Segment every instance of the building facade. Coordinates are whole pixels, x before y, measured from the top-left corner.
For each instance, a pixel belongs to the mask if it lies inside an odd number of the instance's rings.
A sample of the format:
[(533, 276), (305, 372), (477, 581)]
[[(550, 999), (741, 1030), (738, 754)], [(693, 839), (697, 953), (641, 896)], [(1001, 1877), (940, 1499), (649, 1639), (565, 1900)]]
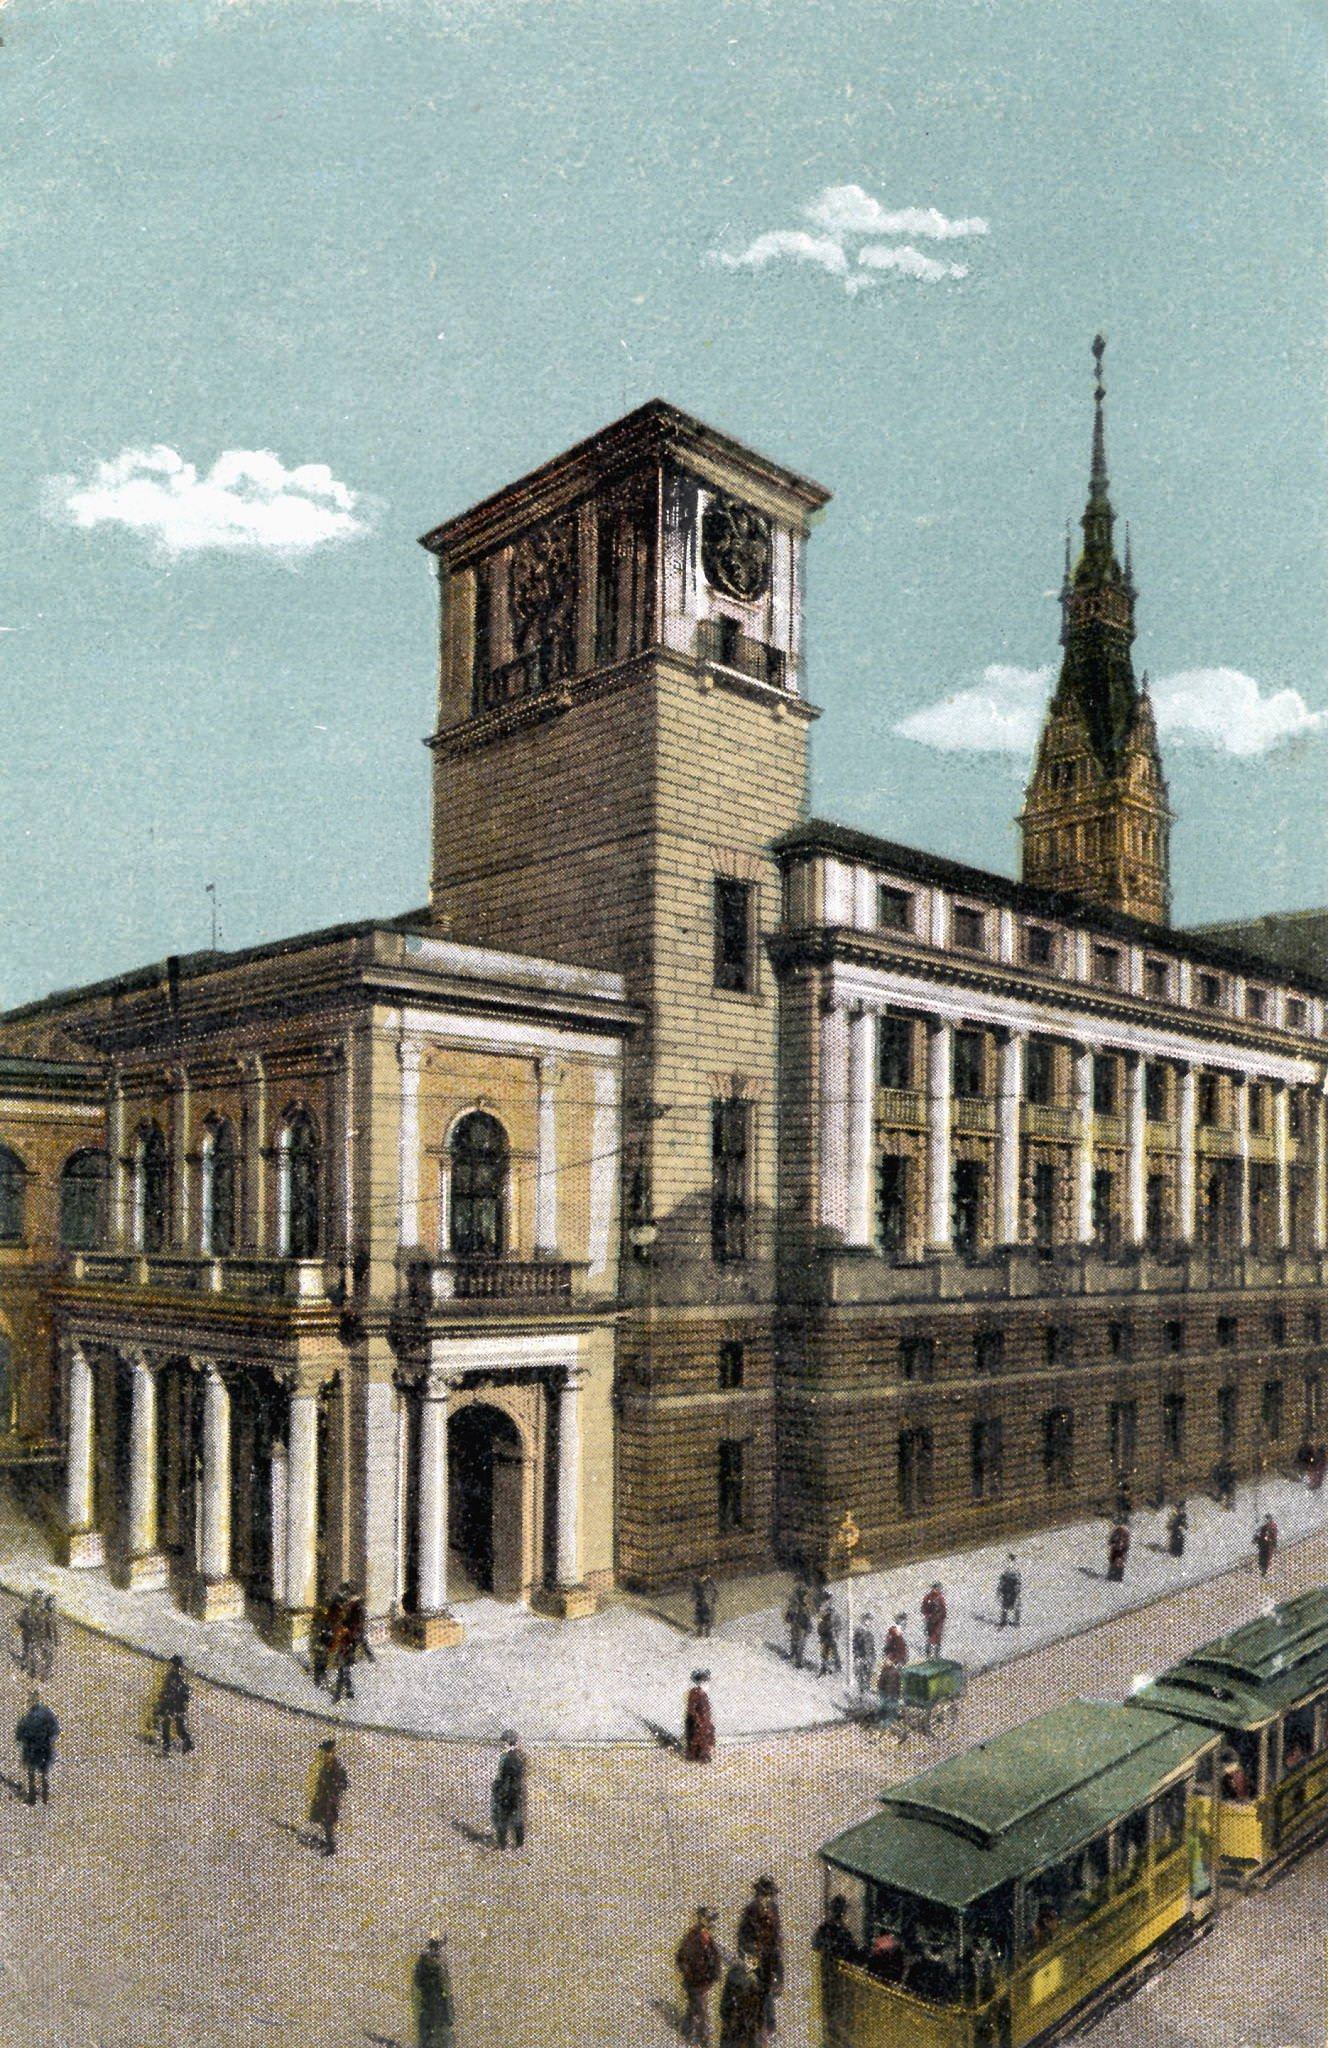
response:
[(376, 1620), (423, 1644), (453, 1640), (474, 1591), (583, 1614), (605, 1588), (801, 1559), (829, 1563), (847, 1510), (873, 1564), (1082, 1514), (1122, 1479), (1160, 1499), (1294, 1454), (1323, 1427), (1328, 982), (1166, 923), (1169, 813), (1146, 694), (1132, 679), (1133, 583), (1111, 545), (1099, 361), (1084, 554), (1066, 581), (1063, 667), (1025, 809), (1023, 883), (805, 817), (809, 707), (803, 693), (803, 551), (827, 493), (667, 406), (653, 403), (426, 536), (443, 598), (430, 901), (420, 912), (231, 954), (197, 954), (0, 1018), (0, 1255), (12, 1454), (59, 1446), (66, 1555), (298, 1641), (326, 1589), (351, 1577)]

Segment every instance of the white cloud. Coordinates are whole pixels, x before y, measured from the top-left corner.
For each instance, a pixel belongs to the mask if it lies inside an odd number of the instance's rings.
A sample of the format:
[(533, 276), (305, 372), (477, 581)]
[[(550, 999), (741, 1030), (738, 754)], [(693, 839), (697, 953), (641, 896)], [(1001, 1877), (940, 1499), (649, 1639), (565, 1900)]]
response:
[(978, 217), (951, 219), (932, 207), (889, 210), (857, 183), (826, 187), (802, 212), (820, 233), (801, 228), (776, 228), (765, 231), (738, 251), (712, 249), (705, 260), (729, 270), (757, 270), (782, 262), (814, 266), (835, 279), (851, 297), (893, 278), (929, 283), (964, 279), (969, 266), (924, 255), (910, 242), (882, 241), (883, 236), (909, 236), (936, 241), (988, 234), (988, 222)]
[[(1254, 678), (1228, 667), (1184, 670), (1149, 682), (1160, 739), (1175, 745), (1198, 747), (1240, 758), (1255, 758), (1295, 739), (1328, 730), (1328, 712), (1311, 710), (1298, 690), (1289, 687), (1265, 692)], [(1054, 669), (995, 664), (984, 669), (981, 682), (910, 714), (893, 727), (897, 735), (942, 751), (1029, 755), (1037, 741)]]
[(355, 537), (369, 528), (373, 509), (369, 501), (336, 479), (324, 463), (305, 463), (289, 469), (270, 450), (225, 450), (204, 474), (168, 445), (125, 449), (112, 459), (96, 463), (87, 477), (53, 477), (47, 481), (47, 515), (86, 530), (105, 525), (120, 526), (152, 540), (160, 550), (171, 556), (211, 549), (261, 551), (291, 555)]
[(933, 207), (921, 208), (912, 207), (890, 211), (857, 183), (826, 187), (817, 199), (803, 209), (804, 215), (819, 227), (840, 238), (853, 235), (903, 235), (939, 240), (989, 234), (989, 222), (977, 216), (951, 220)]

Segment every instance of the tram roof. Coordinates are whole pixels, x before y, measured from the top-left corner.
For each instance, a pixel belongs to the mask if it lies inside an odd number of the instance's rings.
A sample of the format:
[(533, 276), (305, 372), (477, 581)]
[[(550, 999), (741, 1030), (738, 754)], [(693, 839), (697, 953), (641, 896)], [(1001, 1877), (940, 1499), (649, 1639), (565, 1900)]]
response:
[(881, 1812), (824, 1844), (821, 1857), (837, 1869), (958, 1910), (1012, 1878), (1036, 1871), (1087, 1841), (1121, 1815), (1141, 1806), (1161, 1783), (1212, 1738), (1169, 1717), (1104, 1703), (1078, 1701), (1062, 1704), (884, 1793)]
[(1328, 1684), (1328, 1589), (1314, 1588), (1207, 1644), (1159, 1676), (1134, 1697), (1147, 1709), (1184, 1715), (1215, 1727), (1230, 1728), (1261, 1722)]

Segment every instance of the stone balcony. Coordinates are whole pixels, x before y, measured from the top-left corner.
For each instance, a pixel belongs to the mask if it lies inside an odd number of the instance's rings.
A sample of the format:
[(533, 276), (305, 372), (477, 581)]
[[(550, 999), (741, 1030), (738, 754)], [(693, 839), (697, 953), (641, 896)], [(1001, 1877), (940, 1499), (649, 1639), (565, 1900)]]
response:
[(164, 1253), (87, 1251), (73, 1254), (68, 1263), (68, 1278), (73, 1284), (182, 1294), (239, 1296), (248, 1299), (316, 1302), (327, 1300), (341, 1282), (340, 1267), (331, 1268), (321, 1259), (266, 1258), (251, 1256), (210, 1257)]
[(422, 1314), (477, 1304), (546, 1309), (570, 1304), (580, 1293), (586, 1265), (554, 1258), (478, 1257), (434, 1257), (412, 1254), (402, 1258), (401, 1287), (404, 1304)]

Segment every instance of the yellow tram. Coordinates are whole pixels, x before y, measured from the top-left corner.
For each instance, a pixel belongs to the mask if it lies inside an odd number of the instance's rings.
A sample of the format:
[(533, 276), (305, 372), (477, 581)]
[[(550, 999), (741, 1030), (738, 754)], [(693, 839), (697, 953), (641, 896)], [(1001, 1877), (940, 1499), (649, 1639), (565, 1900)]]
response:
[(886, 1792), (879, 1813), (822, 1846), (827, 1898), (846, 1897), (841, 1940), (816, 1956), (823, 2048), (1019, 2048), (1053, 2041), (1089, 2007), (1130, 1986), (1164, 1951), (1202, 1932), (1215, 1907), (1214, 1786), (1220, 1737), (1196, 1723), (1107, 1703), (1073, 1702), (1057, 1707)]
[(1306, 1593), (1199, 1649), (1135, 1694), (1132, 1705), (1182, 1718), (1220, 1736), (1218, 1836), (1222, 1875), (1235, 1883), (1258, 1882), (1328, 1827), (1328, 1587)]

